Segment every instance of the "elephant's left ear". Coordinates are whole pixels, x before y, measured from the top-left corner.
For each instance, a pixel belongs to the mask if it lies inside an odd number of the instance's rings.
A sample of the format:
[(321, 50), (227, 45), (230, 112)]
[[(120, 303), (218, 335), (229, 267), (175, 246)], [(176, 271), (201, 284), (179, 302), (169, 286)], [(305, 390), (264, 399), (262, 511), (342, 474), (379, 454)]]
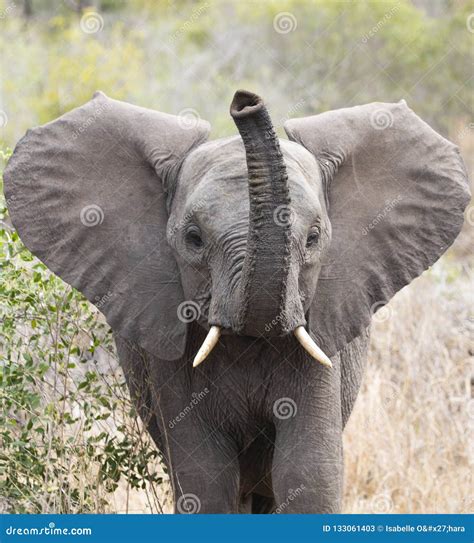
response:
[(206, 140), (210, 128), (207, 122), (198, 120), (190, 126), (183, 118), (139, 107), (109, 98), (98, 91), (90, 101), (47, 124), (28, 131), (17, 145), (5, 171), (5, 191), (12, 221), (26, 246), (55, 273), (80, 291), (100, 309), (115, 332), (161, 358), (173, 360), (182, 356), (185, 346), (186, 325), (177, 313), (183, 294), (177, 265), (166, 239), (167, 213), (166, 200), (178, 175), (181, 164), (190, 151)]
[(467, 175), (457, 147), (435, 132), (401, 101), (395, 104), (376, 103), (332, 111), (309, 117), (290, 120), (284, 126), (290, 139), (303, 145), (317, 158), (326, 188), (332, 232), (332, 243), (324, 261), (315, 297), (310, 310), (309, 321), (311, 331), (324, 350), (331, 356), (360, 334), (369, 324), (373, 313), (388, 302), (395, 293), (434, 263), (452, 243), (461, 229), (464, 210), (469, 201), (469, 193)]

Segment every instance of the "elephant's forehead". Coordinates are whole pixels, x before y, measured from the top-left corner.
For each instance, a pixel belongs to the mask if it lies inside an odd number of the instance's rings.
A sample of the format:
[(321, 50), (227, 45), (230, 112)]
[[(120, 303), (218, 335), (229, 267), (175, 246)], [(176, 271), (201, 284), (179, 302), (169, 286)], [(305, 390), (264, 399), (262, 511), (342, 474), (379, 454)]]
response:
[(189, 192), (195, 190), (196, 186), (203, 182), (224, 180), (233, 177), (246, 178), (246, 169), (245, 152), (242, 141), (239, 137), (232, 137), (223, 139), (215, 140), (202, 145), (193, 151), (185, 160), (180, 178), (180, 184), (186, 188)]
[[(192, 152), (184, 162), (179, 181), (175, 201), (177, 214), (195, 215), (205, 222), (233, 223), (244, 220), (248, 217), (249, 204), (248, 199), (248, 176), (244, 146), (240, 136), (211, 141), (202, 145)], [(314, 157), (303, 147), (287, 140), (280, 140), (280, 144), (287, 168), (293, 209), (298, 213), (304, 215), (310, 201), (318, 201), (318, 170)]]
[[(198, 185), (204, 187), (209, 184), (229, 184), (236, 190), (240, 187), (247, 190), (248, 178), (244, 146), (240, 135), (211, 141), (200, 146), (191, 153), (184, 162), (180, 178), (180, 184), (188, 194), (194, 191)], [(315, 159), (305, 148), (298, 144), (287, 140), (279, 140), (287, 168), (290, 184), (301, 183), (302, 178), (309, 179), (317, 177), (318, 170)]]

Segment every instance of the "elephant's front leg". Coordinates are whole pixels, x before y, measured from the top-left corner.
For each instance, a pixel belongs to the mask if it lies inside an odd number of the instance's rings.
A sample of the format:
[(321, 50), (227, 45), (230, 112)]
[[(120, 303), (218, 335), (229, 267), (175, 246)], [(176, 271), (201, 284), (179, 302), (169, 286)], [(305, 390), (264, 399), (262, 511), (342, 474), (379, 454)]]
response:
[(275, 401), (273, 410), (275, 417), (276, 432), (275, 449), (272, 467), (273, 486), (278, 513), (339, 513), (341, 508), (343, 475), (342, 426), (340, 388), (340, 368), (338, 359), (333, 361), (334, 367), (331, 369), (319, 366), (308, 360), (308, 364), (314, 364), (307, 370), (308, 376), (300, 384), (299, 393), (296, 398), (291, 398), (290, 390), (286, 395)]
[(169, 462), (173, 485), (175, 513), (181, 514), (198, 513), (204, 514), (227, 513), (238, 513), (239, 507), (239, 471), (238, 456), (229, 444), (220, 436), (210, 430), (206, 433), (199, 425), (193, 424), (180, 423), (183, 427), (181, 432), (172, 432), (168, 435), (169, 455), (171, 462)]

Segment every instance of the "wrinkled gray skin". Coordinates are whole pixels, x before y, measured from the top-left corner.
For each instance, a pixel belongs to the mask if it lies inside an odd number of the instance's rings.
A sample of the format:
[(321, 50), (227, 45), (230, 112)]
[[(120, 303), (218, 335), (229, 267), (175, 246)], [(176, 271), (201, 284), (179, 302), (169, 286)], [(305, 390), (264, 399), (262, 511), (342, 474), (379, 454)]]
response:
[[(343, 473), (342, 450), (342, 431), (352, 409), (359, 387), (365, 363), (368, 334), (359, 337), (332, 359), (334, 368), (330, 371), (310, 358), (291, 336), (286, 338), (257, 339), (248, 337), (227, 336), (210, 355), (208, 360), (193, 371), (190, 362), (206, 334), (194, 323), (184, 358), (173, 362), (160, 360), (147, 354), (129, 342), (116, 338), (119, 355), (132, 393), (140, 407), (140, 414), (159, 449), (164, 452), (173, 475), (175, 497), (190, 493), (199, 497), (202, 513), (272, 512), (277, 506), (279, 513), (334, 513), (340, 511)], [(274, 411), (275, 402), (282, 398), (290, 398), (298, 408), (294, 417), (291, 403), (286, 419), (276, 418)], [(176, 512), (186, 512), (186, 501), (182, 499)], [(189, 411), (194, 394), (201, 398)], [(182, 419), (174, 424), (178, 413), (185, 413)], [(191, 496), (188, 507), (192, 510), (194, 501)]]
[[(249, 218), (248, 179), (244, 147), (239, 137), (205, 143), (192, 153), (184, 163), (171, 208), (168, 230), (168, 241), (174, 250), (181, 274), (185, 298), (200, 301), (203, 308), (199, 324), (193, 324), (189, 333), (184, 357), (175, 361), (162, 361), (145, 353), (132, 344), (117, 338), (118, 351), (132, 392), (142, 406), (141, 414), (173, 474), (176, 496), (192, 493), (200, 499), (201, 513), (269, 512), (275, 508), (284, 513), (331, 513), (340, 511), (342, 480), (342, 430), (352, 408), (361, 380), (365, 359), (368, 334), (363, 334), (334, 357), (332, 370), (320, 365), (307, 354), (292, 336), (256, 338), (230, 335), (239, 310), (239, 288), (246, 250)], [(292, 262), (307, 309), (316, 285), (322, 255), (330, 240), (330, 226), (324, 201), (320, 175), (313, 156), (301, 146), (288, 141), (280, 141), (288, 172), (290, 193), (295, 217), (292, 226)], [(209, 322), (226, 327), (229, 331), (207, 359), (195, 370), (189, 363), (204, 339)], [(181, 233), (191, 225), (199, 226), (204, 244), (202, 251), (187, 245)], [(314, 224), (321, 224), (320, 243), (306, 248), (308, 234)], [(276, 417), (274, 412), (281, 398), (289, 398), (288, 412), (281, 406), (283, 418)], [(208, 390), (191, 410), (186, 412), (194, 394), (198, 396)], [(286, 312), (291, 315), (293, 300), (289, 297)], [(173, 425), (176, 415), (186, 413), (182, 420)], [(181, 501), (178, 513), (186, 509), (186, 502)], [(192, 509), (193, 497), (187, 506)], [(208, 170), (211, 156), (213, 167)]]
[[(289, 121), (284, 126), (291, 141), (278, 140), (262, 100), (254, 94), (238, 90), (230, 108), (240, 136), (205, 143), (210, 128), (206, 122), (186, 127), (179, 118), (113, 100), (98, 92), (91, 101), (44, 126), (30, 130), (18, 144), (5, 172), (5, 191), (12, 220), (26, 246), (52, 270), (96, 304), (114, 330), (121, 365), (140, 414), (166, 462), (174, 489), (176, 512), (225, 513), (249, 512), (328, 513), (340, 512), (343, 468), (341, 435), (358, 393), (366, 357), (370, 316), (404, 286), (435, 262), (457, 236), (469, 198), (465, 170), (456, 147), (436, 133), (401, 101), (395, 104), (374, 103)], [(292, 332), (303, 325), (332, 361), (332, 369), (321, 365), (306, 353)], [(222, 327), (222, 337), (207, 359), (194, 370), (191, 364), (211, 325)], [(199, 308), (197, 321), (181, 310), (183, 302)]]

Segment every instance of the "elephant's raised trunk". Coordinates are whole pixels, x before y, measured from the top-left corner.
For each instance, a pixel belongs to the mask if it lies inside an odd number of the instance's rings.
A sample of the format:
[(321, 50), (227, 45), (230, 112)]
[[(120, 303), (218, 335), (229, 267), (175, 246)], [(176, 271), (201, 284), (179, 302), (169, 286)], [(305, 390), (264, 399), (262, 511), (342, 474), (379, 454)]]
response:
[(290, 263), (290, 201), (287, 172), (279, 142), (267, 110), (261, 98), (254, 94), (246, 91), (237, 91), (231, 105), (230, 112), (239, 131), (245, 147), (248, 174), (250, 211), (247, 253), (242, 272), (240, 310), (237, 320), (237, 331), (242, 334), (255, 335), (263, 333), (278, 335), (291, 331), (286, 329), (287, 317), (285, 313), (286, 290)]
[[(237, 333), (255, 336), (260, 334), (280, 335), (292, 332), (307, 352), (322, 364), (331, 367), (331, 361), (320, 349), (304, 328), (305, 321), (301, 302), (299, 298), (297, 277), (291, 273), (290, 250), (291, 219), (288, 177), (279, 142), (267, 111), (260, 97), (247, 91), (237, 91), (231, 105), (230, 112), (242, 137), (245, 149), (248, 173), (249, 191), (249, 226), (246, 255), (242, 271), (239, 306), (234, 329)], [(221, 328), (213, 324), (193, 363), (194, 368), (204, 361), (219, 340)]]

